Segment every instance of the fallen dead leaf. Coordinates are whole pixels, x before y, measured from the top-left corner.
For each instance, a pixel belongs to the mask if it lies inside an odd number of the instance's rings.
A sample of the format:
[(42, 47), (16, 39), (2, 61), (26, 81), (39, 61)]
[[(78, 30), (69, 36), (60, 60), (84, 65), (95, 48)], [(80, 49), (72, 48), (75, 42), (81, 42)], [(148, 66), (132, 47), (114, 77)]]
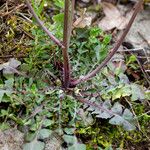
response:
[(0, 65), (0, 72), (2, 69), (4, 74), (9, 74), (16, 73), (17, 69), (16, 71), (16, 68), (21, 65), (21, 62), (13, 58), (11, 58), (8, 62), (1, 64)]
[(120, 30), (124, 29), (126, 26), (128, 22), (130, 17), (128, 16), (131, 16), (131, 12), (129, 12), (126, 16), (126, 17), (122, 15), (120, 11), (119, 11), (117, 7), (110, 3), (104, 2), (103, 1), (102, 5), (105, 16), (99, 23), (98, 26), (104, 30), (105, 31), (112, 30), (110, 29), (116, 28)]
[(80, 16), (73, 24), (74, 27), (77, 28), (83, 28), (87, 26), (90, 26), (92, 22), (92, 17), (91, 16), (87, 16), (86, 11), (86, 9), (84, 9), (84, 10), (80, 15)]

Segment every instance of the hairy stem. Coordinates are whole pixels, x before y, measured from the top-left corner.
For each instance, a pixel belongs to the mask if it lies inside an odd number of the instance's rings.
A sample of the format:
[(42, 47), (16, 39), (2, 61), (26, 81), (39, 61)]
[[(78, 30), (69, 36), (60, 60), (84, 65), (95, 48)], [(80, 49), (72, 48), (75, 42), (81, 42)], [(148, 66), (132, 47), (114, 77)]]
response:
[(69, 57), (68, 52), (70, 41), (71, 34), (72, 28), (73, 16), (74, 10), (74, 6), (75, 0), (65, 0), (65, 4), (64, 19), (64, 25), (63, 38), (63, 42), (64, 48), (62, 49), (64, 65), (64, 88), (65, 88), (69, 87), (70, 81), (70, 68)]
[(62, 48), (64, 48), (64, 47), (60, 40), (57, 39), (44, 25), (44, 24), (39, 18), (34, 11), (34, 10), (31, 5), (29, 1), (27, 0), (26, 1), (26, 3), (30, 11), (36, 20), (38, 24), (45, 32), (50, 38), (53, 42)]
[(125, 30), (119, 39), (116, 43), (115, 47), (113, 49), (110, 53), (105, 59), (98, 67), (97, 65), (97, 68), (90, 72), (88, 74), (81, 78), (71, 83), (71, 86), (75, 86), (80, 83), (91, 79), (93, 77), (98, 73), (100, 72), (103, 67), (107, 65), (107, 64), (117, 51), (120, 46), (121, 45), (123, 41), (130, 29), (136, 17), (136, 16), (140, 10), (143, 3), (143, 0), (139, 0), (139, 3), (138, 1), (134, 8), (135, 9), (131, 18), (129, 21), (129, 22)]

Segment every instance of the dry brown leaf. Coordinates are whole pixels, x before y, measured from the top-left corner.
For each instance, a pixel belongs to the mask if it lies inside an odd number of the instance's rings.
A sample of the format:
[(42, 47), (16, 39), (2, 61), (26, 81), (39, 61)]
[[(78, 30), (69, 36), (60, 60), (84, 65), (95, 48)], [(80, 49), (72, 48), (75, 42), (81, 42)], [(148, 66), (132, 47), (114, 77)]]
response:
[(129, 18), (129, 14), (132, 14), (130, 13), (126, 16), (128, 17), (124, 17), (117, 8), (117, 7), (110, 3), (103, 2), (102, 5), (105, 16), (99, 23), (98, 26), (104, 30), (105, 31), (112, 30), (110, 29), (116, 28), (120, 30), (124, 29), (126, 26), (128, 22)]
[(83, 28), (87, 26), (90, 26), (92, 21), (92, 18), (90, 17), (82, 17), (84, 18), (81, 17), (79, 18), (74, 22), (73, 26), (77, 28)]
[(73, 26), (76, 28), (83, 28), (87, 26), (90, 26), (92, 22), (92, 17), (91, 16), (87, 16), (86, 11), (86, 9), (84, 9), (84, 10), (81, 14), (79, 18), (73, 23)]

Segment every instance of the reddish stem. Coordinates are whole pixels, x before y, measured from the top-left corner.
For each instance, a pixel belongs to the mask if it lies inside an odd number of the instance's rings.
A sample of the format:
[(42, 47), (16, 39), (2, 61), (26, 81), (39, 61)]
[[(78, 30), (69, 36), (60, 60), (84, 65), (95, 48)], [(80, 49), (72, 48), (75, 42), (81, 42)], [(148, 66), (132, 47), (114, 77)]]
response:
[(74, 6), (75, 0), (65, 0), (65, 4), (64, 23), (63, 40), (64, 48), (62, 50), (64, 65), (63, 63), (64, 67), (64, 82), (63, 84), (65, 85), (63, 85), (65, 89), (69, 87), (70, 81), (70, 69), (69, 56), (68, 52), (70, 41), (72, 26), (73, 18), (74, 10)]

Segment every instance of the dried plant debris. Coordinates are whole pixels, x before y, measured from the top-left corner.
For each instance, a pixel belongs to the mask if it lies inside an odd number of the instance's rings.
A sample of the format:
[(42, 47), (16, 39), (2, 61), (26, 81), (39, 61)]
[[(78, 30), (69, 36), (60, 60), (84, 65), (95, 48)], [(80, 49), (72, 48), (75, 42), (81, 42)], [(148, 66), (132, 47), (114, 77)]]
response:
[(110, 3), (103, 2), (102, 5), (105, 16), (98, 24), (98, 26), (104, 30), (105, 31), (106, 31), (116, 28), (120, 30), (124, 29), (126, 26), (128, 22), (130, 17), (131, 17), (132, 11), (127, 13), (126, 16), (123, 16), (117, 7), (117, 6), (114, 5)]
[(150, 7), (148, 7), (146, 8), (140, 13), (139, 14), (136, 19), (129, 33), (126, 38), (126, 41), (130, 42), (135, 47), (150, 47), (150, 34), (147, 33), (150, 33), (150, 27), (149, 29), (150, 23)]
[(30, 40), (33, 39), (33, 36), (29, 33), (31, 28), (31, 25), (28, 18), (29, 18), (29, 16), (26, 12), (25, 5), (19, 1), (5, 1), (5, 3), (1, 6), (0, 7), (0, 61), (1, 63), (4, 55), (5, 60), (7, 60), (7, 56), (10, 57), (16, 57), (22, 55), (26, 55), (30, 49), (31, 48), (30, 44)]
[(80, 17), (76, 19), (74, 23), (73, 24), (74, 27), (77, 28), (81, 28), (90, 27), (92, 23), (92, 18), (93, 18), (92, 14), (91, 16), (86, 13), (86, 9), (85, 8), (81, 14), (80, 12)]

